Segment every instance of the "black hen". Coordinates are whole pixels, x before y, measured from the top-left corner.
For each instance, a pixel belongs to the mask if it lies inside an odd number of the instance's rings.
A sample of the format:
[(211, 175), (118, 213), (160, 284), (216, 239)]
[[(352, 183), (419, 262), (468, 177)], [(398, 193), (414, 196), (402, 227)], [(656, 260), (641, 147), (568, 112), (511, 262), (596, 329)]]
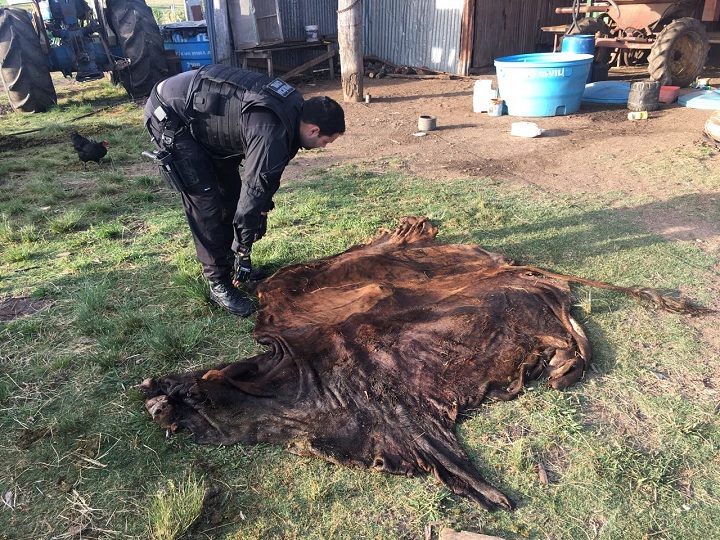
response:
[(86, 170), (88, 161), (93, 161), (100, 165), (100, 161), (107, 153), (108, 141), (96, 142), (81, 135), (77, 132), (73, 132), (71, 135), (71, 139), (74, 149), (77, 151), (79, 159), (83, 162), (84, 167)]

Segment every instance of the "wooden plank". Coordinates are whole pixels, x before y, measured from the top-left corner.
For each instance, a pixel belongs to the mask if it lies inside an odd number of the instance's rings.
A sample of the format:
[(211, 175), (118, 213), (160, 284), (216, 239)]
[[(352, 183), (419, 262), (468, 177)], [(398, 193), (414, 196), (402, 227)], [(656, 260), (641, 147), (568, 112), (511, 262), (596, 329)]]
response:
[(449, 528), (443, 528), (440, 532), (440, 540), (505, 540), (500, 537), (463, 531), (459, 531)]
[(475, 33), (475, 0), (465, 0), (462, 18), (462, 23), (460, 39), (459, 72), (460, 75), (467, 76), (471, 65)]
[(325, 53), (317, 57), (312, 60), (305, 63), (282, 76), (281, 79), (287, 80), (293, 77), (322, 62), (334, 57), (338, 53), (334, 50)]

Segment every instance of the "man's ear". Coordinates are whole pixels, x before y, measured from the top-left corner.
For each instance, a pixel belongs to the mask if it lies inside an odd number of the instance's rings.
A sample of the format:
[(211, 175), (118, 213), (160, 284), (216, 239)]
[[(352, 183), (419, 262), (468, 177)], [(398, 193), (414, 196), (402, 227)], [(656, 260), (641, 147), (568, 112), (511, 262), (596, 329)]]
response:
[(320, 128), (317, 125), (313, 124), (308, 124), (309, 129), (308, 130), (308, 134), (313, 137), (318, 136), (320, 132)]

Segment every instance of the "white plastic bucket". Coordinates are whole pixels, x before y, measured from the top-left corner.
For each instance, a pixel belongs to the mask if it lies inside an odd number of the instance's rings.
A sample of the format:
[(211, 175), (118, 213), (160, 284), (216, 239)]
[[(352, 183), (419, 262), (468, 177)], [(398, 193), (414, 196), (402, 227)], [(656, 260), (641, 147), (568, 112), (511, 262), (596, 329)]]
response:
[(473, 112), (478, 113), (488, 111), (491, 104), (491, 100), (498, 97), (497, 89), (492, 89), (492, 80), (478, 80), (474, 82), (473, 103)]
[(319, 29), (318, 25), (306, 25), (305, 28), (306, 42), (319, 42)]

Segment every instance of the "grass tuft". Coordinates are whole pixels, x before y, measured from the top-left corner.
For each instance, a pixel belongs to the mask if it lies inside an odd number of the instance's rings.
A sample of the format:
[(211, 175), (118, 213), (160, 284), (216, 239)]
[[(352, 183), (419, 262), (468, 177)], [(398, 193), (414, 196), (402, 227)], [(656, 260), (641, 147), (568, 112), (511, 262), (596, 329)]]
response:
[(76, 320), (75, 324), (78, 331), (82, 334), (88, 336), (97, 336), (106, 332), (109, 326), (108, 322), (109, 308), (109, 291), (113, 284), (108, 280), (97, 282), (88, 280), (83, 283), (80, 290), (77, 295), (76, 312)]
[(82, 213), (77, 210), (69, 210), (58, 215), (52, 216), (48, 219), (48, 229), (57, 234), (61, 234), (74, 231), (79, 228), (82, 217)]
[(206, 330), (205, 326), (202, 322), (198, 322), (182, 325), (175, 323), (151, 322), (148, 326), (148, 330), (144, 341), (153, 357), (163, 361), (174, 360), (182, 360), (192, 358), (196, 349), (203, 341)]
[(156, 492), (152, 497), (147, 513), (148, 529), (153, 540), (177, 540), (190, 528), (201, 515), (205, 490), (204, 483), (191, 473), (177, 484), (171, 478), (167, 482), (166, 487)]

